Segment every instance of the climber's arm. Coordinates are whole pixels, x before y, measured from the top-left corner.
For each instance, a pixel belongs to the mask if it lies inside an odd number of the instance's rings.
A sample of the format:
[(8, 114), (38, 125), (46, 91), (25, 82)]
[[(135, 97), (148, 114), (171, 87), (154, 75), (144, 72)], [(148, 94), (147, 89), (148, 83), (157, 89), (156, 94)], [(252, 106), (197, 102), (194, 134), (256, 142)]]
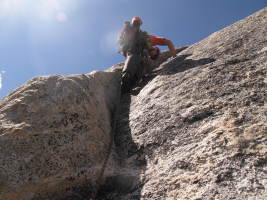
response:
[(171, 40), (165, 39), (164, 41), (164, 45), (167, 45), (171, 53), (173, 58), (177, 57), (176, 56), (176, 51), (174, 46)]
[(171, 40), (169, 40), (163, 37), (158, 37), (153, 35), (149, 35), (149, 40), (150, 38), (151, 44), (152, 46), (159, 45), (164, 46), (168, 46), (169, 49), (172, 56), (175, 57), (176, 57), (176, 51), (174, 46)]

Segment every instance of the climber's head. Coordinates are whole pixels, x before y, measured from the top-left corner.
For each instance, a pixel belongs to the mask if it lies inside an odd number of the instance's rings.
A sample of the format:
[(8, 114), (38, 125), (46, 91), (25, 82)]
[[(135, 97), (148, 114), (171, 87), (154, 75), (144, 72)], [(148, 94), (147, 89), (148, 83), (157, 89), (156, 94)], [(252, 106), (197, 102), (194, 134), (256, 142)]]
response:
[(131, 23), (133, 26), (137, 26), (140, 27), (143, 23), (140, 17), (133, 17)]

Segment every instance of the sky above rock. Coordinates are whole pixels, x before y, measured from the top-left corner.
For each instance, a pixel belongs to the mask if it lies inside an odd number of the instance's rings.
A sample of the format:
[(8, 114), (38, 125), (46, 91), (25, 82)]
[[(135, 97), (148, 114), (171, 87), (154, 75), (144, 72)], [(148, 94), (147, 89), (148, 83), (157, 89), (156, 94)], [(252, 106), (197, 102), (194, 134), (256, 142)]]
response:
[(104, 70), (124, 60), (122, 56), (118, 54), (116, 42), (118, 34), (124, 21), (130, 21), (133, 16), (140, 16), (144, 22), (142, 29), (152, 34), (165, 37), (172, 40), (175, 46), (190, 45), (227, 26), (267, 6), (267, 0), (189, 0), (170, 0), (164, 1), (158, 0), (48, 0), (0, 0), (0, 99), (19, 86), (35, 76), (55, 74), (75, 74), (86, 73), (96, 70)]

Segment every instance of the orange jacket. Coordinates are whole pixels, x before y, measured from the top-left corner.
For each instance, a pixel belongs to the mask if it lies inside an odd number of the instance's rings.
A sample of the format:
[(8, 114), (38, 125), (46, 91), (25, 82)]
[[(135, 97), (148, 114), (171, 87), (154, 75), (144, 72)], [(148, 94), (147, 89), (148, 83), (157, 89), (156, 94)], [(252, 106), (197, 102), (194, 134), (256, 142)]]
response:
[(155, 35), (148, 35), (150, 41), (152, 46), (161, 45), (165, 45), (166, 38), (154, 36)]

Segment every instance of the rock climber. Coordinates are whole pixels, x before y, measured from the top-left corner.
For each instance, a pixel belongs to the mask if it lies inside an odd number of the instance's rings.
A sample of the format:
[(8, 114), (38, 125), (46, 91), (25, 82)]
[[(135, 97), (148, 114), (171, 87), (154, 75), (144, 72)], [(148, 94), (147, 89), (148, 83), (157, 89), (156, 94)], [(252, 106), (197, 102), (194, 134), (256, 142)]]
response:
[(157, 45), (162, 46), (168, 46), (169, 49), (172, 56), (172, 57), (176, 57), (176, 53), (175, 48), (171, 40), (168, 39), (163, 37), (160, 37), (153, 35), (141, 30), (140, 28), (143, 23), (141, 18), (139, 17), (133, 17), (131, 21), (131, 22), (126, 21), (125, 23), (124, 21), (124, 27), (119, 38), (119, 45), (121, 46), (121, 50), (122, 54), (126, 57), (126, 53), (133, 40), (134, 33), (139, 32), (141, 36), (142, 39), (147, 43), (146, 45), (149, 51), (150, 58), (154, 60), (155, 60), (159, 57), (160, 53), (160, 48), (156, 47)]
[[(176, 56), (176, 53), (175, 48), (171, 40), (168, 39), (163, 37), (159, 37), (151, 34), (148, 34), (148, 40), (150, 44), (149, 52), (150, 56), (152, 59), (156, 59), (159, 56), (160, 52), (159, 48), (155, 47), (155, 46), (159, 45), (160, 46), (168, 46), (168, 47), (173, 58), (177, 57)], [(131, 23), (133, 25), (138, 26), (140, 27), (143, 23), (141, 18), (139, 17), (133, 17)]]
[(122, 80), (121, 85), (123, 93), (129, 91), (137, 83), (147, 75), (153, 70), (153, 64), (152, 60), (156, 60), (160, 54), (160, 50), (156, 45), (168, 46), (172, 56), (176, 58), (176, 52), (173, 43), (169, 40), (165, 38), (156, 36), (149, 34), (145, 31), (142, 31), (140, 28), (143, 23), (140, 17), (133, 17), (131, 22), (124, 22), (124, 26), (119, 38), (118, 42), (120, 46), (120, 51), (126, 58), (122, 72)]

